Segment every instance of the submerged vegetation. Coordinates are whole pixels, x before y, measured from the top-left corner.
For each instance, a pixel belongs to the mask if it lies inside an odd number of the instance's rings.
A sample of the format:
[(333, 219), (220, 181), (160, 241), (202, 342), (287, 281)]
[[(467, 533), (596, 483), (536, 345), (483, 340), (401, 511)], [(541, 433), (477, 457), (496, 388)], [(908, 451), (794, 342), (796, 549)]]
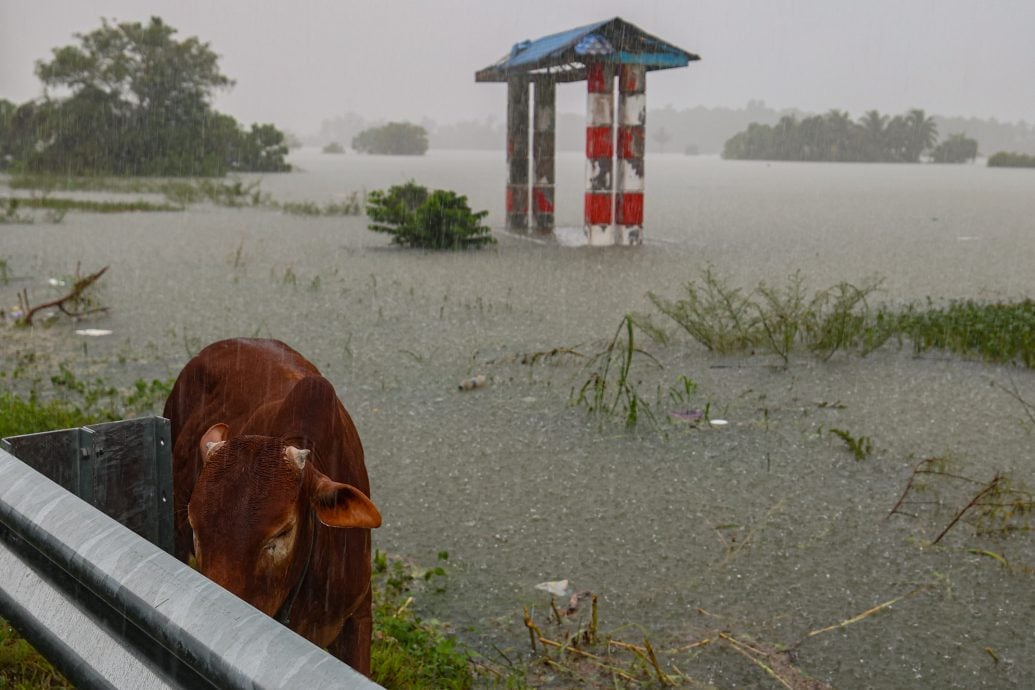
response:
[(393, 186), (386, 191), (377, 190), (370, 193), (367, 205), (367, 213), (372, 223), (368, 226), (371, 231), (392, 234), (392, 243), (410, 247), (433, 249), (458, 249), (478, 248), (496, 242), (487, 226), (482, 224), (483, 219), (488, 215), (488, 211), (471, 212), (466, 197), (451, 191), (435, 190), (430, 192), (427, 188), (410, 181), (405, 184)]
[(367, 128), (355, 136), (351, 142), (352, 148), (359, 153), (390, 155), (424, 155), (428, 148), (427, 132), (423, 127), (405, 122), (391, 122), (382, 126)]
[(1019, 153), (1000, 151), (989, 157), (987, 164), (990, 167), (1035, 167), (1035, 155), (1030, 155)]
[[(12, 176), (8, 185), (13, 189), (40, 190), (40, 196), (20, 197), (0, 197), (0, 223), (32, 223), (35, 218), (19, 209), (43, 209), (54, 215), (48, 216), (48, 222), (60, 222), (68, 211), (105, 213), (182, 211), (192, 204), (207, 203), (230, 208), (260, 208), (279, 211), (290, 215), (314, 217), (325, 216), (355, 216), (363, 214), (367, 201), (365, 192), (352, 191), (343, 201), (320, 204), (312, 201), (278, 201), (261, 189), (261, 179), (247, 181), (232, 175), (228, 181), (201, 178), (171, 179), (66, 176), (33, 174)], [(68, 192), (102, 191), (120, 194), (138, 194), (161, 195), (167, 199), (165, 203), (138, 199), (130, 201), (101, 201), (51, 196), (57, 190)]]
[(911, 304), (898, 308), (872, 302), (883, 280), (871, 277), (858, 286), (844, 282), (809, 295), (800, 274), (793, 274), (782, 288), (773, 288), (762, 281), (751, 293), (732, 286), (711, 268), (703, 270), (701, 280), (684, 284), (684, 296), (673, 300), (647, 293), (656, 308), (708, 349), (721, 354), (749, 351), (775, 354), (787, 362), (792, 352), (801, 347), (824, 360), (841, 351), (866, 356), (892, 339), (909, 340), (917, 353), (939, 348), (996, 363), (1017, 363), (1035, 369), (1035, 302), (1029, 299), (1012, 302), (983, 303), (970, 300), (953, 301), (944, 306)]
[(845, 162), (918, 162), (924, 153), (930, 151), (937, 162), (959, 163), (975, 159), (978, 143), (962, 134), (954, 134), (937, 146), (937, 127), (933, 119), (919, 108), (890, 118), (874, 110), (869, 111), (854, 123), (847, 112), (832, 110), (826, 114), (799, 119), (793, 115), (783, 116), (775, 126), (755, 123), (726, 141), (722, 155), (726, 159), (746, 159)]

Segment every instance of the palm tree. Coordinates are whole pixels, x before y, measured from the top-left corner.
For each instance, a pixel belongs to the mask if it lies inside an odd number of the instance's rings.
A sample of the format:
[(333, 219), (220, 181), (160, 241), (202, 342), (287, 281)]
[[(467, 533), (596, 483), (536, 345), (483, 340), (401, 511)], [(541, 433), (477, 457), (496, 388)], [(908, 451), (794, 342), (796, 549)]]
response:
[(937, 127), (932, 117), (927, 117), (923, 109), (914, 109), (909, 111), (905, 119), (909, 132), (909, 141), (906, 151), (908, 161), (913, 162), (918, 161), (921, 154), (932, 147), (937, 140)]
[(889, 118), (885, 115), (881, 115), (878, 110), (869, 110), (859, 119), (859, 125), (864, 129), (865, 155), (868, 160), (875, 161), (886, 160), (888, 156), (888, 148), (885, 129)]

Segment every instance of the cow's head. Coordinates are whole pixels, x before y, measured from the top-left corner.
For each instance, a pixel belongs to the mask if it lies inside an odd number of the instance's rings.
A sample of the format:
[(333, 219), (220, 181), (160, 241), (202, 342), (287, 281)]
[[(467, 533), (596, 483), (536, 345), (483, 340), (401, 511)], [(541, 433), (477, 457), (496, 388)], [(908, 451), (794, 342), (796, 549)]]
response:
[(229, 439), (229, 429), (220, 423), (207, 430), (200, 443), (204, 463), (193, 490), (188, 507), (188, 519), (194, 535), (194, 554), (201, 573), (269, 615), (274, 615), (306, 570), (316, 520), (333, 528), (374, 528), (380, 526), (381, 516), (372, 502), (358, 488), (329, 479), (309, 462), (310, 451), (287, 445), (278, 437), (245, 436)]

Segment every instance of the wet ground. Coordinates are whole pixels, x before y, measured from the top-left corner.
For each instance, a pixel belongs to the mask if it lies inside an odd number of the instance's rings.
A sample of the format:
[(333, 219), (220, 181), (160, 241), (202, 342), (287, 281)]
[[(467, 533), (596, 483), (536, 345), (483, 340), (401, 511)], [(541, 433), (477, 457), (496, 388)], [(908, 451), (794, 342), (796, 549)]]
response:
[[(335, 384), (363, 437), (375, 500), (386, 518), (374, 545), (433, 566), (437, 551), (450, 552), (446, 592), (419, 599), (422, 614), (451, 621), (457, 632), (490, 657), (495, 646), (520, 656), (527, 641), (520, 609), (549, 603), (535, 584), (562, 579), (601, 596), (601, 627), (630, 626), (633, 641), (647, 633), (659, 648), (674, 649), (718, 629), (742, 631), (765, 643), (792, 645), (813, 631), (851, 618), (891, 599), (922, 589), (873, 616), (806, 640), (797, 651), (801, 668), (836, 687), (1026, 688), (1035, 685), (1032, 579), (1035, 549), (1030, 532), (990, 538), (961, 522), (934, 548), (929, 543), (973, 494), (933, 478), (917, 517), (885, 517), (901, 494), (912, 468), (925, 457), (947, 457), (954, 471), (986, 483), (998, 472), (1029, 482), (1035, 425), (1016, 396), (1035, 402), (1035, 373), (1017, 367), (988, 365), (937, 352), (919, 356), (895, 343), (866, 358), (838, 355), (825, 363), (802, 353), (785, 366), (768, 355), (715, 356), (674, 330), (669, 345), (640, 342), (663, 366), (638, 365), (634, 378), (650, 400), (684, 374), (698, 384), (692, 405), (730, 424), (603, 429), (569, 398), (588, 376), (579, 357), (561, 355), (524, 366), (519, 355), (566, 347), (587, 355), (602, 349), (628, 311), (651, 311), (647, 290), (673, 297), (709, 264), (734, 284), (781, 283), (798, 269), (814, 289), (880, 274), (887, 303), (956, 298), (1015, 298), (1035, 294), (1035, 198), (1028, 173), (979, 167), (734, 163), (705, 158), (660, 156), (648, 161), (648, 244), (635, 250), (567, 248), (497, 233), (499, 246), (462, 255), (394, 249), (359, 218), (303, 218), (266, 210), (198, 207), (187, 212), (109, 215), (69, 213), (61, 224), (0, 225), (0, 252), (13, 278), (0, 292), (6, 305), (25, 287), (39, 300), (54, 293), (46, 278), (112, 265), (99, 294), (111, 313), (86, 322), (2, 334), (5, 371), (20, 351), (41, 350), (124, 385), (138, 377), (171, 377), (204, 343), (230, 336), (276, 336), (305, 353)], [(498, 226), (505, 168), (499, 154), (434, 153), (423, 159), (332, 157), (304, 151), (295, 158), (307, 171), (264, 178), (262, 187), (278, 199), (328, 201), (407, 180), (461, 191)], [(730, 652), (672, 655), (682, 671), (719, 687), (764, 685), (761, 673)], [(559, 225), (579, 225), (582, 161), (562, 155), (559, 166)], [(873, 440), (873, 453), (858, 462), (831, 427)], [(487, 375), (488, 386), (463, 393), (456, 384), (473, 374)], [(72, 333), (85, 326), (112, 330), (112, 335), (93, 339)]]

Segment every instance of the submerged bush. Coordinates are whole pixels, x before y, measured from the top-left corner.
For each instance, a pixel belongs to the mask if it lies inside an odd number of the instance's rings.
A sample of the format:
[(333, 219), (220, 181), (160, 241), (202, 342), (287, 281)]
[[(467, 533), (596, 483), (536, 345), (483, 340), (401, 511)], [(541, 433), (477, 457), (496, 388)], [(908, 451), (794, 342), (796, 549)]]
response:
[(480, 223), (488, 215), (488, 211), (472, 212), (467, 203), (467, 198), (451, 191), (436, 190), (429, 193), (428, 189), (411, 181), (405, 184), (393, 186), (387, 192), (378, 190), (370, 193), (367, 205), (367, 214), (373, 222), (368, 226), (371, 231), (391, 233), (393, 243), (405, 246), (436, 249), (464, 249), (496, 243), (488, 227)]
[(1035, 155), (1027, 155), (1025, 154), (1001, 151), (990, 156), (987, 162), (988, 167), (1035, 167)]

